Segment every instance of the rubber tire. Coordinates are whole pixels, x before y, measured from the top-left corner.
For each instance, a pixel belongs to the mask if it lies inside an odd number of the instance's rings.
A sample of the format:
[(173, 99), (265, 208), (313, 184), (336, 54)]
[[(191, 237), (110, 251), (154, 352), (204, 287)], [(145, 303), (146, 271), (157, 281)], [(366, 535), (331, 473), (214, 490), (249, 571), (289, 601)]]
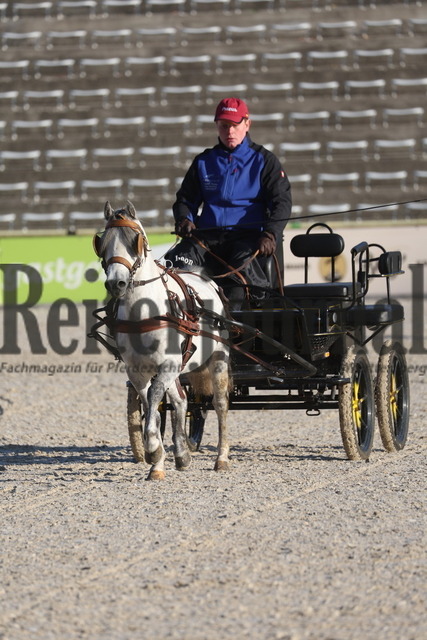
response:
[(133, 386), (129, 384), (128, 388), (127, 407), (127, 416), (129, 437), (133, 455), (136, 462), (144, 462), (145, 458), (145, 454), (142, 430), (142, 421), (141, 404), (139, 396)]
[(343, 360), (341, 373), (345, 377), (350, 378), (350, 383), (339, 386), (339, 415), (342, 440), (348, 459), (353, 460), (368, 460), (372, 449), (375, 429), (375, 407), (374, 388), (369, 360), (364, 350), (352, 348), (347, 353)]
[(395, 452), (403, 449), (407, 440), (409, 424), (410, 402), (409, 379), (406, 360), (402, 346), (398, 343), (388, 341), (383, 344), (379, 355), (375, 393), (379, 431), (384, 448), (390, 452)]

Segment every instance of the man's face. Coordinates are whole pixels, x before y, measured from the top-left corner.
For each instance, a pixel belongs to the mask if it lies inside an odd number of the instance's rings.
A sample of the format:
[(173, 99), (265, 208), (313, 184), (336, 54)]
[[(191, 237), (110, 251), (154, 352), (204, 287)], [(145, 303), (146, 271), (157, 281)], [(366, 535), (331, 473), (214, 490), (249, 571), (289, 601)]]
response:
[(231, 150), (235, 149), (244, 139), (250, 127), (250, 119), (243, 119), (238, 125), (228, 120), (220, 120), (216, 121), (219, 138), (224, 145)]

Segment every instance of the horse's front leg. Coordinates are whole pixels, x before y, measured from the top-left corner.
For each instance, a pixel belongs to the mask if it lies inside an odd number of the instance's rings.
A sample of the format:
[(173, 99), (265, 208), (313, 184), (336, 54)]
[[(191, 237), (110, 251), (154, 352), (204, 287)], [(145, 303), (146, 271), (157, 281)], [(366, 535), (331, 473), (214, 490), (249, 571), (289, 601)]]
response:
[(145, 458), (148, 463), (152, 465), (148, 479), (163, 479), (165, 476), (164, 468), (165, 452), (161, 436), (160, 425), (160, 419), (158, 407), (164, 396), (167, 390), (175, 380), (177, 368), (175, 363), (171, 361), (165, 361), (159, 369), (158, 373), (153, 379), (147, 393), (147, 409), (144, 433)]

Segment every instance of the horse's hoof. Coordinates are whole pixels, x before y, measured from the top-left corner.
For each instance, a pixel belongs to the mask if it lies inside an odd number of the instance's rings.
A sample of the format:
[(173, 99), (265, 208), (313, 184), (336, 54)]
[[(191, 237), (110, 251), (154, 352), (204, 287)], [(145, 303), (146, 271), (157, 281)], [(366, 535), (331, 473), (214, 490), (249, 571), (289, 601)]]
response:
[(147, 477), (147, 480), (153, 481), (164, 480), (166, 475), (164, 471), (160, 470), (150, 470), (150, 471)]
[(185, 455), (176, 457), (175, 460), (175, 465), (177, 470), (182, 471), (189, 467), (191, 463), (191, 457), (190, 453)]
[(153, 465), (159, 462), (162, 457), (163, 453), (163, 449), (161, 445), (159, 445), (159, 447), (153, 452), (145, 452), (145, 459), (146, 463)]
[(222, 471), (228, 471), (230, 468), (229, 462), (227, 461), (217, 460), (214, 467), (214, 470), (217, 471), (221, 472)]

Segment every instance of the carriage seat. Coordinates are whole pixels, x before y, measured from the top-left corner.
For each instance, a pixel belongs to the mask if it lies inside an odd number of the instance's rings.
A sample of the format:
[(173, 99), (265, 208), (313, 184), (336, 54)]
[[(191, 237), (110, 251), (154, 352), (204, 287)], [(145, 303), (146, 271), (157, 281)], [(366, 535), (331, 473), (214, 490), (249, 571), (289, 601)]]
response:
[(373, 305), (357, 305), (351, 308), (346, 311), (346, 324), (352, 327), (362, 326), (373, 327), (381, 325), (387, 325), (403, 321), (404, 319), (404, 308), (401, 304), (395, 303), (382, 303)]
[[(295, 299), (325, 300), (336, 299), (346, 301), (356, 298), (361, 292), (361, 286), (359, 282), (341, 282), (335, 280), (335, 258), (343, 252), (345, 246), (343, 237), (333, 232), (329, 226), (323, 223), (316, 223), (308, 229), (306, 233), (295, 236), (291, 241), (290, 248), (293, 254), (297, 257), (304, 258), (304, 283), (288, 285), (284, 287), (285, 296)], [(331, 259), (331, 272), (330, 281), (318, 283), (308, 283), (308, 259), (314, 257), (325, 257)], [(312, 233), (312, 229), (323, 226), (328, 232)]]

